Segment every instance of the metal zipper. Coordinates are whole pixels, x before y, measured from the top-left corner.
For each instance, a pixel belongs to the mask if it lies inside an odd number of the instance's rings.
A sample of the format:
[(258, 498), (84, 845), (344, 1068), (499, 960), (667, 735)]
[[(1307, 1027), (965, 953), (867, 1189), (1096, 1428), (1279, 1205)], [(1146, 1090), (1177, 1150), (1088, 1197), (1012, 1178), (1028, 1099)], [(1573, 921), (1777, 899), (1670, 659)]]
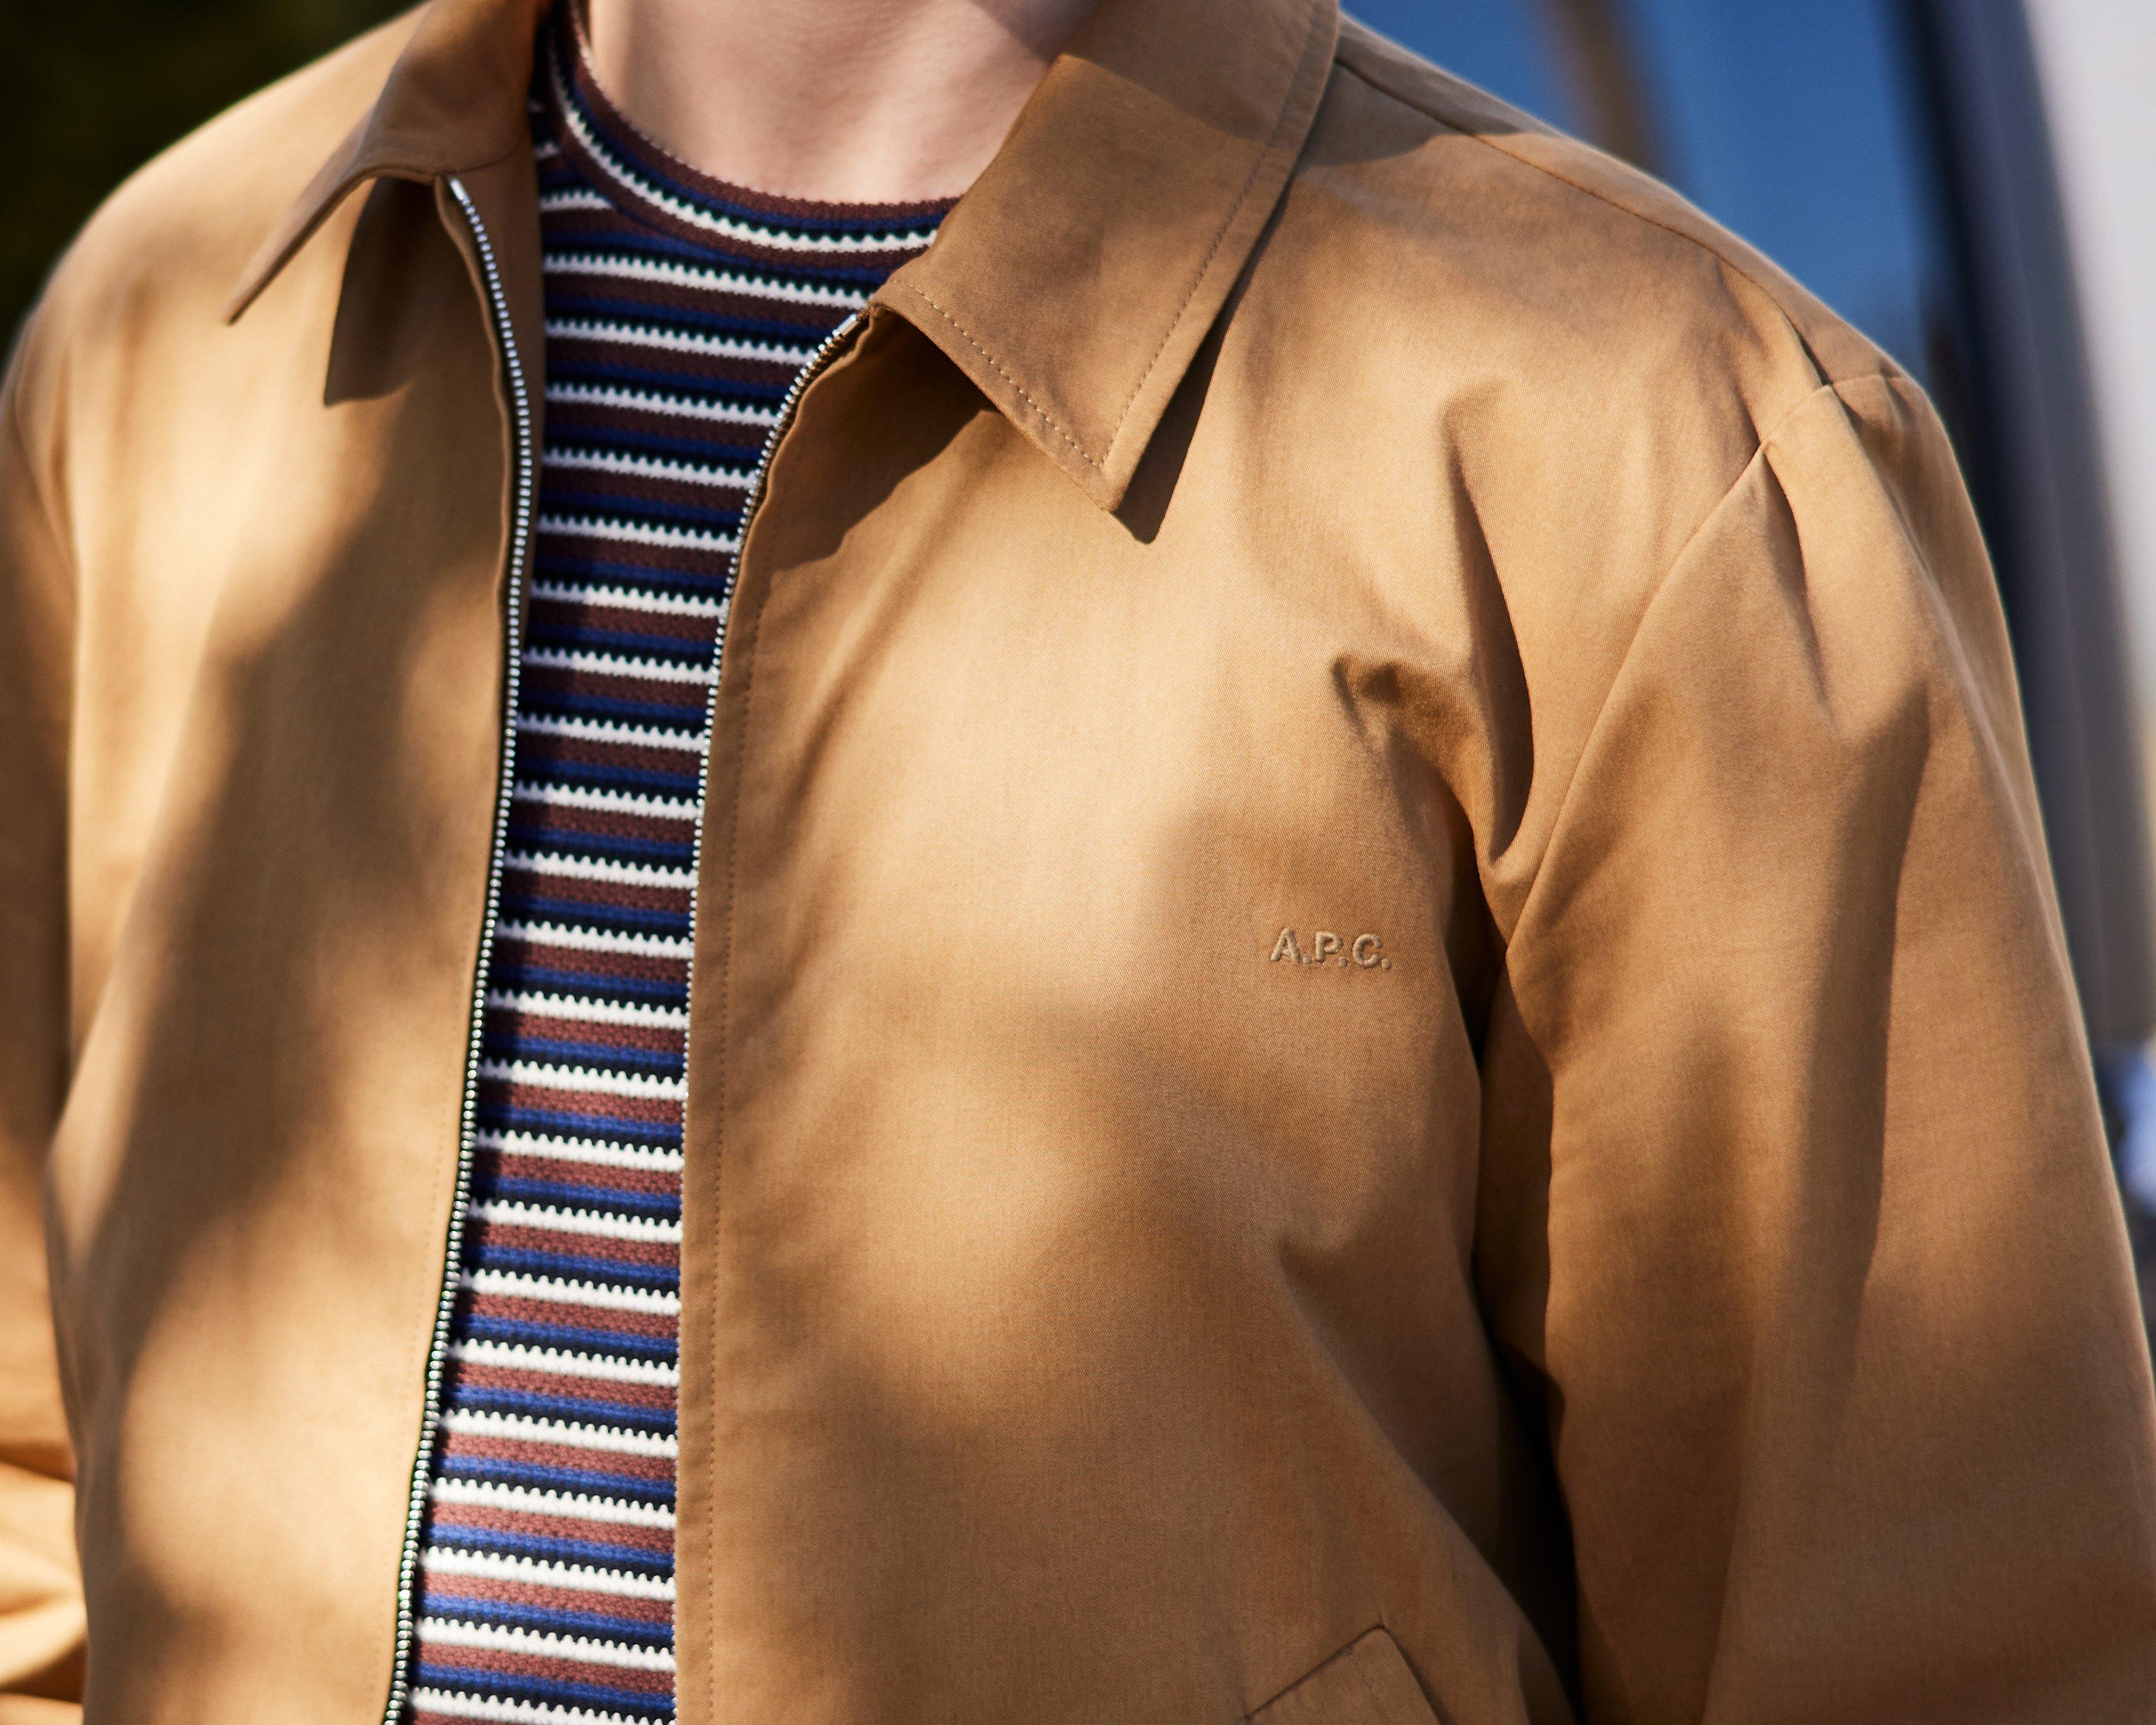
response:
[[(770, 466), (782, 438), (789, 428), (803, 393), (865, 319), (865, 311), (851, 313), (824, 338), (786, 390), (762, 446), (744, 503), (731, 565), (721, 597), (713, 653), (711, 678), (706, 706), (704, 744), (699, 764), (690, 871), (690, 941), (694, 944), (711, 752), (716, 738), (716, 710), (732, 601), (736, 593), (749, 531), (762, 499)], [(685, 1092), (688, 1080), (686, 1044), (685, 1040), (683, 1076)]]
[[(692, 950), (690, 1005), (693, 1015), (693, 950), (699, 907), (699, 894), (712, 750), (716, 743), (717, 703), (732, 603), (737, 587), (749, 531), (762, 499), (769, 470), (779, 444), (790, 426), (803, 393), (864, 321), (865, 311), (851, 314), (826, 336), (787, 389), (762, 448), (745, 500), (726, 581), (721, 594), (696, 788), (690, 869), (690, 935)], [(690, 1039), (685, 1035), (683, 1068), (684, 1091), (687, 1092)], [(685, 1101), (684, 1150), (686, 1147), (686, 1106)], [(385, 1725), (398, 1725), (393, 1717)]]
[[(499, 920), (501, 889), (515, 777), (516, 725), (521, 679), (523, 586), (536, 495), (536, 455), (531, 404), (495, 254), (475, 203), (459, 177), (445, 182), (470, 228), (485, 285), (488, 312), (503, 358), (512, 408), (515, 492), (507, 570), (506, 665), (502, 748), (468, 1045), (454, 1191), (442, 1283), (426, 1368), (420, 1440), (413, 1471), (398, 1574), (394, 1661), (382, 1725), (399, 1725), (410, 1692), (409, 1667), (416, 1632), (414, 1592), (427, 1499), (441, 1418), (441, 1389), (461, 1271), (462, 1244), (475, 1152), (477, 1095), (490, 964)], [(762, 497), (772, 460), (806, 389), (864, 320), (856, 311), (831, 331), (788, 388), (760, 454), (745, 503), (716, 632), (711, 680), (705, 711), (705, 747), (700, 761), (692, 860), (691, 932), (694, 928), (694, 885), (701, 869), (711, 744), (715, 739), (717, 697), (728, 622), (748, 532)]]
[(849, 337), (865, 322), (866, 310), (851, 313), (825, 337), (787, 389), (763, 444), (744, 504), (732, 561), (721, 601), (714, 653), (712, 680), (706, 706), (706, 746), (698, 783), (698, 810), (692, 865), (700, 865), (703, 824), (701, 811), (709, 775), (711, 743), (715, 740), (717, 696), (733, 597), (738, 585), (742, 559), (751, 526), (762, 501), (769, 470), (779, 443), (790, 426), (802, 396)]
[[(690, 937), (693, 948), (712, 748), (716, 738), (716, 708), (731, 615), (749, 531), (762, 499), (769, 469), (781, 439), (789, 428), (803, 393), (865, 318), (865, 311), (853, 312), (824, 338), (785, 392), (762, 449), (744, 504), (732, 562), (721, 598), (713, 654), (711, 678), (706, 706), (704, 744), (699, 764), (690, 873)], [(688, 1075), (685, 1043), (683, 1074), (685, 1091)]]
[(496, 936), (507, 828), (513, 796), (522, 636), (522, 591), (535, 504), (536, 461), (531, 401), (496, 258), (476, 206), (460, 179), (452, 175), (445, 182), (469, 225), (484, 276), (489, 316), (503, 358), (512, 413), (514, 493), (506, 593), (506, 662), (501, 752), (470, 1029), (458, 1142), (458, 1158), (442, 1284), (427, 1363), (420, 1440), (413, 1467), (398, 1574), (395, 1656), (383, 1725), (398, 1725), (410, 1694), (408, 1669), (416, 1634), (414, 1590), (429, 1486), (440, 1423), (442, 1382), (460, 1278), (463, 1237), (475, 1151), (478, 1086), (491, 960)]

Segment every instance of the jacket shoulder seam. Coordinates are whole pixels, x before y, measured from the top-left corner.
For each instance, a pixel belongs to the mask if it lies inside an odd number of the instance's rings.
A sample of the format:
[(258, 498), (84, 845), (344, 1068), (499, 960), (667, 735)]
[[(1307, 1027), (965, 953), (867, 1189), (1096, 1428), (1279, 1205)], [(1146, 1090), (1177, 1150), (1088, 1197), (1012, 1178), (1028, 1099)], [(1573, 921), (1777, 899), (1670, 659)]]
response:
[(1594, 716), (1582, 730), (1579, 754), (1548, 822), (1549, 838), (1521, 896), (1512, 928), (1504, 932), (1503, 951), (1510, 956), (1517, 929), (1525, 924), (1546, 863), (1579, 783), (1579, 761), (1585, 758), (1606, 719), (1625, 669), (1653, 613), (1697, 544), (1757, 473), (1788, 424), (1830, 396), (1848, 406), (1849, 391), (1874, 383), (1897, 392), (1903, 382), (1890, 372), (1875, 369), (1839, 380), (1824, 380), (1792, 403), (1760, 434), (1751, 454), (1686, 536), (1645, 595)]
[[(1488, 149), (1526, 168), (1641, 223), (1664, 232), (1711, 258), (1762, 294), (1802, 347), (1822, 387), (1835, 380), (1785, 301), (1784, 294), (1742, 259), (1700, 235), (1546, 164), (1534, 160), (1480, 132), (1473, 131), (1383, 82), (1365, 69), (1336, 54), (1335, 65), (1372, 91), (1455, 135)], [(1535, 135), (1570, 142), (1566, 134), (1544, 127)]]

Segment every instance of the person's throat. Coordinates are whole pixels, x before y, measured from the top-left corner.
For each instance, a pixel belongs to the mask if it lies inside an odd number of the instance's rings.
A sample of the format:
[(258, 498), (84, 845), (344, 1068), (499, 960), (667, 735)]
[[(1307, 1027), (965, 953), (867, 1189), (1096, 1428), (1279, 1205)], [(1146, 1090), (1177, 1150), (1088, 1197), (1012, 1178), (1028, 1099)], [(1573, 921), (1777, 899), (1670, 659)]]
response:
[(594, 74), (624, 116), (670, 153), (711, 177), (772, 194), (832, 203), (912, 203), (952, 197), (966, 189), (991, 160), (1054, 56), (1095, 0), (793, 0), (777, 8), (757, 0), (579, 0)]

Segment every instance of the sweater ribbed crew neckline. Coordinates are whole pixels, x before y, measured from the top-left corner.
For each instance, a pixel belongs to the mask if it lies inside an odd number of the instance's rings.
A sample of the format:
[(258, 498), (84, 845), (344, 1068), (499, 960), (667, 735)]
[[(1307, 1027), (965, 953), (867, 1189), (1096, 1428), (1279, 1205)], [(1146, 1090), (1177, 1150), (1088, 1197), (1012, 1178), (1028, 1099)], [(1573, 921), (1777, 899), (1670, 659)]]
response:
[(682, 161), (637, 128), (608, 99), (593, 69), (580, 6), (566, 3), (555, 8), (544, 33), (534, 86), (535, 131), (560, 149), (565, 162), (623, 214), (700, 248), (788, 262), (788, 239), (814, 250), (819, 270), (829, 267), (829, 247), (834, 239), (858, 247), (861, 274), (880, 280), (897, 263), (924, 249), (957, 198), (902, 204), (813, 200), (764, 193), (711, 177)]

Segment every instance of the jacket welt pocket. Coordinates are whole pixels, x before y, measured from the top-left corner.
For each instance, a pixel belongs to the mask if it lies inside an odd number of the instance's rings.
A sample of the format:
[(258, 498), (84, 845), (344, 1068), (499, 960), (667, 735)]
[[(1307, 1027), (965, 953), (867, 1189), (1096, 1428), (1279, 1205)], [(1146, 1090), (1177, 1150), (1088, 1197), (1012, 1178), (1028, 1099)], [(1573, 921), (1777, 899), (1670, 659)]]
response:
[(1435, 1713), (1394, 1640), (1383, 1627), (1373, 1627), (1248, 1717), (1247, 1725), (1440, 1725)]

